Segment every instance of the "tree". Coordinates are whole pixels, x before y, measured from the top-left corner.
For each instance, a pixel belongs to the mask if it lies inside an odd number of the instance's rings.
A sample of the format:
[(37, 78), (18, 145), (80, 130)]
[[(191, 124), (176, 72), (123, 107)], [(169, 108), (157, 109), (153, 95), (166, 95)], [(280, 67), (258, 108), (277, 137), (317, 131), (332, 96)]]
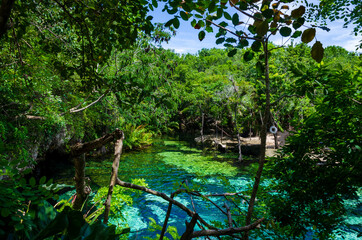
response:
[[(85, 110), (100, 103), (110, 95), (118, 90), (116, 84), (121, 79), (114, 75), (108, 74), (115, 56), (125, 48), (129, 48), (140, 36), (140, 32), (150, 33), (153, 27), (150, 21), (152, 17), (148, 16), (149, 6), (146, 1), (132, 1), (110, 2), (105, 3), (98, 1), (79, 2), (59, 1), (2, 1), (0, 9), (1, 29), (2, 34), (0, 40), (2, 47), (0, 54), (1, 64), (1, 95), (0, 99), (1, 121), (1, 137), (4, 144), (1, 161), (5, 163), (12, 159), (13, 163), (7, 167), (7, 175), (17, 171), (13, 164), (23, 169), (36, 162), (30, 161), (48, 150), (38, 146), (49, 146), (49, 142), (53, 142), (52, 137), (59, 135), (62, 129), (67, 125), (69, 132), (61, 136), (64, 138), (82, 139), (89, 140), (99, 137), (105, 129), (96, 128), (100, 118), (94, 114), (84, 114)], [(94, 132), (85, 132), (83, 128), (77, 130), (73, 129), (89, 124), (93, 119)], [(113, 74), (125, 67), (130, 61), (124, 61), (119, 67)], [(164, 39), (168, 39), (168, 34), (162, 36), (159, 31), (158, 35)]]
[[(279, 193), (271, 198), (269, 204), (272, 213), (282, 224), (292, 226), (294, 236), (303, 235), (311, 228), (315, 228), (314, 233), (318, 238), (328, 238), (331, 233), (338, 225), (344, 213), (343, 200), (356, 198), (357, 189), (361, 186), (360, 175), (362, 170), (359, 163), (361, 154), (361, 126), (357, 123), (361, 116), (361, 95), (358, 90), (361, 86), (361, 71), (358, 61), (358, 57), (353, 58), (353, 53), (344, 55), (348, 62), (338, 61), (331, 56), (341, 58), (342, 54), (336, 54), (336, 47), (326, 48), (327, 59), (325, 64), (299, 65), (298, 69), (293, 69), (292, 72), (296, 80), (294, 88), (301, 94), (308, 98), (314, 108), (304, 114), (304, 118), (294, 124), (295, 130), (293, 135), (289, 139), (289, 144), (282, 149), (281, 154), (271, 164), (271, 176), (276, 178), (278, 182), (275, 187)], [(283, 209), (279, 208), (283, 204)]]
[[(187, 21), (192, 19), (191, 24), (195, 29), (200, 29), (198, 37), (201, 42), (205, 37), (206, 32), (213, 32), (213, 27), (218, 28), (216, 44), (224, 43), (224, 46), (230, 49), (228, 55), (230, 57), (234, 56), (237, 52), (237, 48), (243, 48), (249, 45), (249, 41), (251, 41), (251, 51), (245, 52), (243, 59), (247, 62), (257, 57), (256, 67), (260, 73), (258, 77), (264, 82), (265, 86), (263, 96), (265, 100), (263, 107), (263, 116), (261, 130), (261, 144), (259, 165), (249, 203), (249, 207), (245, 222), (248, 226), (251, 222), (255, 201), (264, 167), (267, 129), (270, 121), (271, 104), (270, 99), (270, 88), (269, 59), (272, 49), (270, 49), (269, 40), (270, 36), (278, 33), (284, 37), (288, 37), (297, 38), (301, 36), (302, 41), (306, 43), (311, 42), (315, 37), (316, 29), (311, 27), (303, 31), (297, 30), (306, 23), (303, 16), (305, 12), (305, 7), (301, 5), (289, 12), (290, 7), (285, 3), (291, 3), (293, 0), (285, 1), (253, 1), (249, 0), (241, 1), (226, 0), (216, 1), (187, 1), (189, 0), (168, 1), (164, 0), (166, 3), (164, 10), (171, 14), (175, 15), (173, 19), (169, 20), (164, 26), (168, 26), (172, 25), (177, 29), (180, 24), (180, 18)], [(312, 56), (317, 62), (321, 62), (324, 50), (320, 42), (316, 41), (311, 51)], [(244, 235), (244, 239), (248, 239), (248, 230)]]
[[(132, 46), (143, 32), (149, 34), (153, 28), (150, 21), (152, 17), (148, 16), (149, 6), (147, 1), (120, 1), (116, 2), (90, 1), (56, 1), (1, 1), (0, 10), (0, 43), (2, 47), (0, 53), (0, 149), (1, 179), (5, 179), (1, 192), (7, 192), (6, 184), (15, 183), (13, 185), (22, 187), (17, 182), (26, 174), (31, 172), (39, 156), (46, 158), (48, 153), (67, 144), (72, 145), (77, 141), (86, 141), (105, 134), (111, 124), (106, 119), (112, 119), (115, 126), (120, 119), (118, 115), (113, 119), (116, 109), (107, 115), (107, 111), (116, 100), (111, 91), (113, 87), (117, 89), (115, 82), (121, 80), (114, 75), (110, 76), (105, 69), (112, 68), (113, 57), (123, 50)], [(20, 201), (19, 206), (34, 200), (26, 196), (18, 199), (18, 194), (6, 196), (1, 195), (1, 201)], [(11, 213), (4, 211), (3, 217), (17, 215), (22, 208), (10, 207)], [(115, 64), (115, 73), (123, 69)], [(20, 217), (18, 223), (23, 227), (25, 223)], [(160, 36), (164, 39), (169, 38), (167, 34)], [(101, 107), (102, 100), (109, 100)], [(24, 215), (29, 216), (25, 208)], [(87, 110), (95, 108), (93, 112)], [(106, 112), (102, 107), (107, 107)]]

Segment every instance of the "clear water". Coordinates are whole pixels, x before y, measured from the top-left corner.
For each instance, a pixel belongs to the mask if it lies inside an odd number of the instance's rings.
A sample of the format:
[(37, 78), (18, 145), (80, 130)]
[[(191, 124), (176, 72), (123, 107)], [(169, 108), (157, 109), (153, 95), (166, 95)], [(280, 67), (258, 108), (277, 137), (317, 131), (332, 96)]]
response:
[[(197, 188), (200, 184), (203, 193), (213, 193), (232, 192), (245, 190), (247, 186), (252, 184), (251, 179), (255, 173), (257, 165), (237, 166), (233, 162), (236, 157), (229, 154), (220, 154), (214, 155), (206, 154), (185, 142), (170, 140), (160, 140), (155, 143), (153, 147), (142, 151), (122, 154), (118, 175), (121, 180), (128, 182), (137, 178), (144, 178), (151, 189), (165, 193), (170, 196), (183, 181), (187, 180), (190, 187)], [(131, 228), (132, 233), (129, 239), (142, 239), (146, 237), (156, 237), (155, 233), (148, 230), (152, 218), (161, 226), (165, 220), (168, 202), (159, 197), (149, 194), (143, 193), (135, 199), (132, 207), (126, 207), (124, 213), (126, 221)], [(87, 161), (86, 174), (91, 180), (93, 190), (109, 184), (110, 175), (113, 156), (109, 156), (103, 159), (95, 159), (91, 161)], [(348, 202), (350, 209), (346, 224), (336, 232), (336, 239), (357, 239), (357, 233), (361, 228), (361, 199), (357, 202)], [(226, 217), (213, 206), (198, 198), (193, 198), (196, 211), (208, 222), (214, 220), (225, 221)], [(177, 227), (178, 232), (181, 236), (185, 229), (185, 220), (190, 221), (189, 216), (174, 205), (172, 211), (168, 225)], [(193, 208), (189, 196), (185, 194), (180, 194), (175, 199), (191, 209)], [(70, 178), (74, 170), (63, 171), (59, 176), (63, 183), (73, 184)], [(111, 218), (110, 223), (124, 225), (124, 220)], [(211, 199), (222, 206), (226, 199), (220, 198)], [(222, 180), (223, 176), (228, 179), (229, 184)], [(240, 204), (241, 208), (246, 210), (246, 204)]]
[[(245, 186), (250, 183), (250, 178), (237, 167), (233, 163), (233, 158), (225, 158), (225, 156), (217, 155), (213, 156), (204, 154), (198, 149), (188, 146), (186, 142), (172, 141), (163, 141), (158, 143), (153, 147), (144, 151), (124, 155), (121, 160), (118, 175), (121, 180), (130, 182), (134, 178), (144, 178), (151, 189), (165, 193), (169, 196), (174, 192), (183, 181), (187, 180), (190, 187), (197, 185), (203, 185), (202, 191), (212, 193), (240, 190)], [(165, 218), (168, 206), (168, 202), (159, 197), (149, 194), (143, 194), (133, 201), (135, 204), (127, 209), (126, 217), (129, 225), (134, 233), (131, 238), (150, 236), (155, 236), (155, 232), (148, 232), (147, 229), (150, 222), (149, 218), (153, 218), (158, 224), (162, 225)], [(217, 219), (222, 220), (226, 218), (214, 207), (205, 203), (202, 199), (193, 197), (193, 201), (197, 211), (207, 222)], [(91, 162), (88, 166), (89, 168), (98, 169), (98, 171), (89, 172), (89, 176), (96, 183), (101, 186), (106, 186), (109, 182), (109, 177), (111, 161), (107, 167), (102, 163)], [(173, 206), (169, 222), (169, 225), (177, 227), (179, 234), (183, 233), (185, 229), (185, 220), (191, 221), (189, 216), (177, 207)], [(175, 199), (183, 204), (188, 208), (192, 209), (190, 198), (187, 194), (180, 194)], [(220, 176), (224, 176), (228, 178), (232, 184), (229, 189), (223, 185), (223, 181), (217, 178)], [(106, 167), (106, 171), (100, 169), (102, 166)]]

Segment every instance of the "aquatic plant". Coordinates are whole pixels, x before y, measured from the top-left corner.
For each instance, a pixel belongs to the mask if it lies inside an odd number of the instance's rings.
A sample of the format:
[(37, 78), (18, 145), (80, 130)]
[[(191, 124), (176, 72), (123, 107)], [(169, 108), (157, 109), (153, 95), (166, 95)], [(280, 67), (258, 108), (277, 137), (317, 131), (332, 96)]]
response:
[(214, 160), (213, 156), (203, 156), (202, 151), (194, 148), (190, 148), (183, 144), (176, 141), (164, 141), (166, 146), (173, 146), (178, 149), (175, 151), (166, 151), (158, 154), (164, 158), (162, 159), (165, 163), (174, 165), (190, 173), (196, 174), (198, 176), (207, 176), (218, 175), (232, 177), (236, 176), (238, 173), (238, 169), (229, 162), (223, 162)]

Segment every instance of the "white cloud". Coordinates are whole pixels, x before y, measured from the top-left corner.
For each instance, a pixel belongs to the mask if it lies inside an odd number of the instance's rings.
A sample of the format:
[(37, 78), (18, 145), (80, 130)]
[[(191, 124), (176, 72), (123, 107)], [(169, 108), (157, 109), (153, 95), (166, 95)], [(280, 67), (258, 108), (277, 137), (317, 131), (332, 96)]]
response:
[[(343, 44), (342, 43), (342, 47), (349, 51), (354, 51), (352, 52), (356, 51), (356, 47), (360, 44), (360, 39), (354, 38), (356, 39), (352, 39), (347, 41)], [(360, 48), (357, 52), (361, 53), (362, 51)]]

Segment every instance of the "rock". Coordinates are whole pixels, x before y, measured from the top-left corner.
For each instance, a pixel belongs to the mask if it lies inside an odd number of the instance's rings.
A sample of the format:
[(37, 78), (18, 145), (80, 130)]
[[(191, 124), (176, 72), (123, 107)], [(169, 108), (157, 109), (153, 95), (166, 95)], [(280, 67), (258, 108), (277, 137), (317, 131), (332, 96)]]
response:
[[(236, 138), (232, 139), (233, 138), (225, 137), (221, 138), (214, 135), (203, 135), (203, 143), (201, 137), (194, 138), (197, 144), (201, 144), (205, 147), (215, 147), (219, 150), (226, 151), (233, 151), (238, 152), (238, 142)], [(245, 138), (240, 138), (241, 142), (241, 148), (242, 154), (247, 155), (252, 155), (256, 156), (260, 154), (260, 149), (261, 139), (258, 137), (249, 137)], [(276, 152), (275, 146), (274, 135), (272, 134), (267, 134), (266, 149), (267, 147), (266, 156), (274, 156)], [(285, 139), (290, 133), (286, 132), (284, 133), (278, 133), (278, 143), (279, 147), (285, 145)]]

